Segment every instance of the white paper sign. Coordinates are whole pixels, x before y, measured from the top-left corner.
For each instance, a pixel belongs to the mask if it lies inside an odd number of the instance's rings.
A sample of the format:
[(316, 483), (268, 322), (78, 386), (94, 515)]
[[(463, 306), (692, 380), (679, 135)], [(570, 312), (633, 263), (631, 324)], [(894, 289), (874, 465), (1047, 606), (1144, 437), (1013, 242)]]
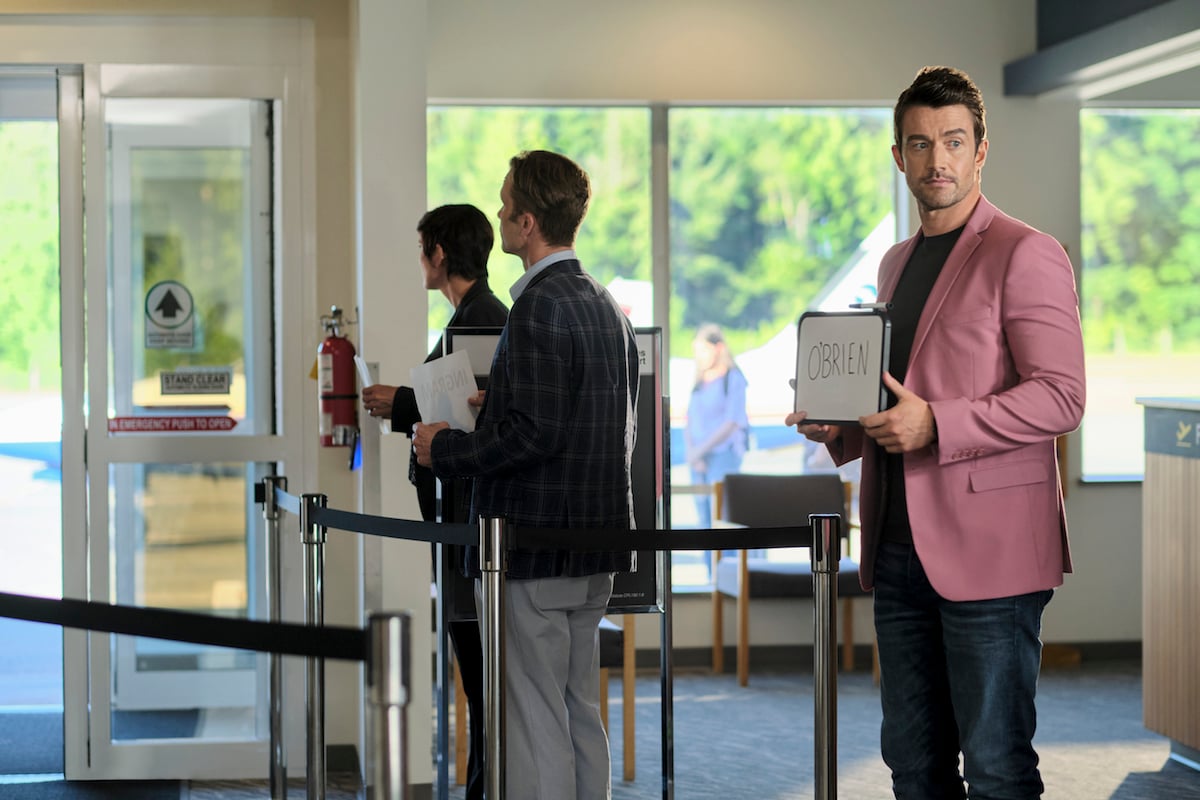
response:
[(458, 351), (412, 368), (410, 372), (410, 379), (415, 395), (422, 421), (429, 423), (445, 421), (453, 428), (470, 432), (474, 430), (478, 409), (469, 405), (467, 400), (477, 394), (477, 386), (466, 351)]
[[(377, 381), (373, 379), (369, 366), (361, 356), (356, 354), (354, 357), (354, 361), (362, 388), (374, 385)], [(385, 417), (378, 418), (379, 428), (381, 434), (389, 434), (391, 431), (391, 420)]]

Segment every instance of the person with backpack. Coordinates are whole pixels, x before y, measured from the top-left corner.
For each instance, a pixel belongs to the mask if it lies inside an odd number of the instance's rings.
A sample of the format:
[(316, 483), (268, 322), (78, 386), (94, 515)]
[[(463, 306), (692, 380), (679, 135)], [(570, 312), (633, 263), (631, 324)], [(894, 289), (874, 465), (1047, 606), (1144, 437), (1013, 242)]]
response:
[[(728, 475), (739, 471), (749, 444), (749, 423), (746, 406), (748, 381), (736, 364), (720, 327), (712, 322), (699, 327), (693, 343), (695, 363), (695, 381), (689, 398), (685, 436), (686, 454), (694, 485), (711, 485)], [(711, 493), (695, 494), (699, 529), (712, 528)]]

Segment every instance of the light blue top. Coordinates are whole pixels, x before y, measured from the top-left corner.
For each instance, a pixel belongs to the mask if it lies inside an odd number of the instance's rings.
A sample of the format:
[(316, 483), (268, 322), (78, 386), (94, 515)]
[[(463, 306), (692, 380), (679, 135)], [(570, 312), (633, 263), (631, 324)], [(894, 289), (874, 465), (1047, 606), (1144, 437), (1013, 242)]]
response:
[(687, 440), (689, 447), (700, 447), (728, 421), (736, 422), (737, 428), (726, 437), (711, 448), (709, 452), (720, 452), (731, 448), (740, 455), (744, 453), (746, 446), (746, 436), (749, 426), (746, 402), (748, 381), (740, 369), (732, 369), (726, 375), (693, 388), (689, 401), (687, 420)]

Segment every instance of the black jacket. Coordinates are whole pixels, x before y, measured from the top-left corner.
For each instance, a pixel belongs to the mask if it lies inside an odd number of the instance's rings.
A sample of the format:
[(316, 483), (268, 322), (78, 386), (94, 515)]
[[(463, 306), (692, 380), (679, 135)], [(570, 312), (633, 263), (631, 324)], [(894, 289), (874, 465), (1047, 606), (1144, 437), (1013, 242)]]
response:
[[(508, 308), (491, 290), (486, 279), (480, 279), (470, 288), (462, 299), (448, 323), (448, 327), (499, 327), (505, 324), (508, 314)], [(422, 519), (433, 522), (436, 518), (436, 496), (434, 475), (431, 470), (416, 463), (415, 453), (410, 453), (409, 480), (416, 486)], [(411, 439), (413, 425), (421, 420), (414, 392), (410, 386), (398, 386), (393, 399), (391, 420), (393, 431), (403, 431)], [(443, 355), (443, 340), (440, 336), (424, 363), (435, 360)]]

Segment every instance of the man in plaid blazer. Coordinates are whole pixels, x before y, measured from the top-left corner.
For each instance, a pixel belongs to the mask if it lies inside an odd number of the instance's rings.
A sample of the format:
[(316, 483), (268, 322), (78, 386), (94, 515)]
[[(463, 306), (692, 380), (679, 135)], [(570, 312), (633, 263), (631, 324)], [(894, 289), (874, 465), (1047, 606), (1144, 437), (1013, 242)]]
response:
[[(444, 423), (417, 426), (414, 442), (419, 462), (429, 465), (438, 477), (474, 478), (472, 517), (500, 517), (519, 527), (631, 529), (634, 519), (630, 471), (635, 429), (638, 356), (633, 327), (606, 289), (584, 271), (572, 248), (591, 197), (588, 175), (570, 159), (542, 150), (514, 156), (501, 191), (500, 227), (503, 250), (521, 258), (526, 272), (511, 288), (513, 303), (491, 367), (487, 392), (474, 433), (452, 430)], [(506, 795), (515, 800), (586, 800), (611, 797), (610, 756), (600, 717), (598, 627), (611, 595), (613, 573), (633, 568), (630, 551), (587, 553), (514, 551), (509, 553), (505, 588), (506, 730)]]

